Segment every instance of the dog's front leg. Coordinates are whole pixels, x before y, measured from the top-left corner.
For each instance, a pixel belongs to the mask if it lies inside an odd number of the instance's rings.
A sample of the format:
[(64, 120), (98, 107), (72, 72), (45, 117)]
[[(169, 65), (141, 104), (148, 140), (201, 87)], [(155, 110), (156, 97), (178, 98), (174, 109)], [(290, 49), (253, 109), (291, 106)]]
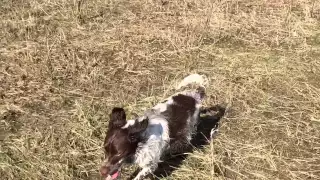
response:
[(216, 124), (211, 130), (210, 134), (210, 138), (211, 140), (215, 138), (218, 134), (219, 133), (219, 129), (217, 128), (219, 128), (219, 124)]
[(146, 167), (143, 167), (141, 171), (140, 171), (134, 179), (135, 180), (141, 180), (143, 179), (148, 175), (154, 172), (157, 167), (157, 164), (149, 166)]

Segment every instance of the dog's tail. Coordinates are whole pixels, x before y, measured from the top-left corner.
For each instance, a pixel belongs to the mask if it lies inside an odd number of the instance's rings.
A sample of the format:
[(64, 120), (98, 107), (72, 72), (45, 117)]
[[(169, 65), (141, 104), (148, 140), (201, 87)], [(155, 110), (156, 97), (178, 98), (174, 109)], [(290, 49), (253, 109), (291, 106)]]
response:
[(207, 77), (205, 75), (201, 75), (196, 73), (195, 74), (191, 74), (186, 77), (176, 86), (176, 90), (178, 90), (184, 87), (191, 85), (196, 85), (197, 87), (204, 88), (204, 89), (209, 85), (209, 81)]
[(205, 75), (201, 75), (196, 73), (195, 74), (191, 74), (186, 77), (176, 86), (176, 90), (178, 90), (182, 89), (186, 87), (192, 86), (192, 89), (195, 89), (196, 91), (196, 94), (193, 94), (194, 92), (192, 93), (191, 91), (191, 94), (187, 93), (188, 94), (192, 96), (195, 96), (193, 95), (199, 96), (200, 94), (199, 100), (201, 100), (204, 98), (205, 94), (205, 90), (206, 88), (209, 84), (209, 80)]

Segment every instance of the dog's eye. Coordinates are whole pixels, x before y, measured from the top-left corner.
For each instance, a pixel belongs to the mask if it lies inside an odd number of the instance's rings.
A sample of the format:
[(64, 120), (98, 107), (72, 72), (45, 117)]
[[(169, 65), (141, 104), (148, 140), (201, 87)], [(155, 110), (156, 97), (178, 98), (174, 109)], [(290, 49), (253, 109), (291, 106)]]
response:
[(133, 142), (134, 142), (136, 138), (135, 135), (130, 135), (129, 138), (130, 141)]

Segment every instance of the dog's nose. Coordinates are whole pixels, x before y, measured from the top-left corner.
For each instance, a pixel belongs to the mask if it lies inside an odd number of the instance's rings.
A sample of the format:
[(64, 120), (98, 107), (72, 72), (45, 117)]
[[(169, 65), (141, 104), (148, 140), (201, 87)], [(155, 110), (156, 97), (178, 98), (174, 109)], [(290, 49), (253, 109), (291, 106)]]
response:
[(100, 169), (100, 174), (105, 177), (106, 176), (108, 175), (109, 168), (105, 166), (102, 166)]

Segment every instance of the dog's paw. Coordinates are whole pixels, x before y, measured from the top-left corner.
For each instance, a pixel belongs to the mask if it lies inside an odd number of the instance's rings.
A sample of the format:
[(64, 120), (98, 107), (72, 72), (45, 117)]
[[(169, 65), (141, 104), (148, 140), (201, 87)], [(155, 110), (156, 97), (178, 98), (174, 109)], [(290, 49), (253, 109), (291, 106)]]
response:
[(211, 129), (210, 136), (210, 140), (214, 139), (218, 134), (219, 132), (219, 128), (218, 130), (219, 125), (217, 123), (214, 128)]

